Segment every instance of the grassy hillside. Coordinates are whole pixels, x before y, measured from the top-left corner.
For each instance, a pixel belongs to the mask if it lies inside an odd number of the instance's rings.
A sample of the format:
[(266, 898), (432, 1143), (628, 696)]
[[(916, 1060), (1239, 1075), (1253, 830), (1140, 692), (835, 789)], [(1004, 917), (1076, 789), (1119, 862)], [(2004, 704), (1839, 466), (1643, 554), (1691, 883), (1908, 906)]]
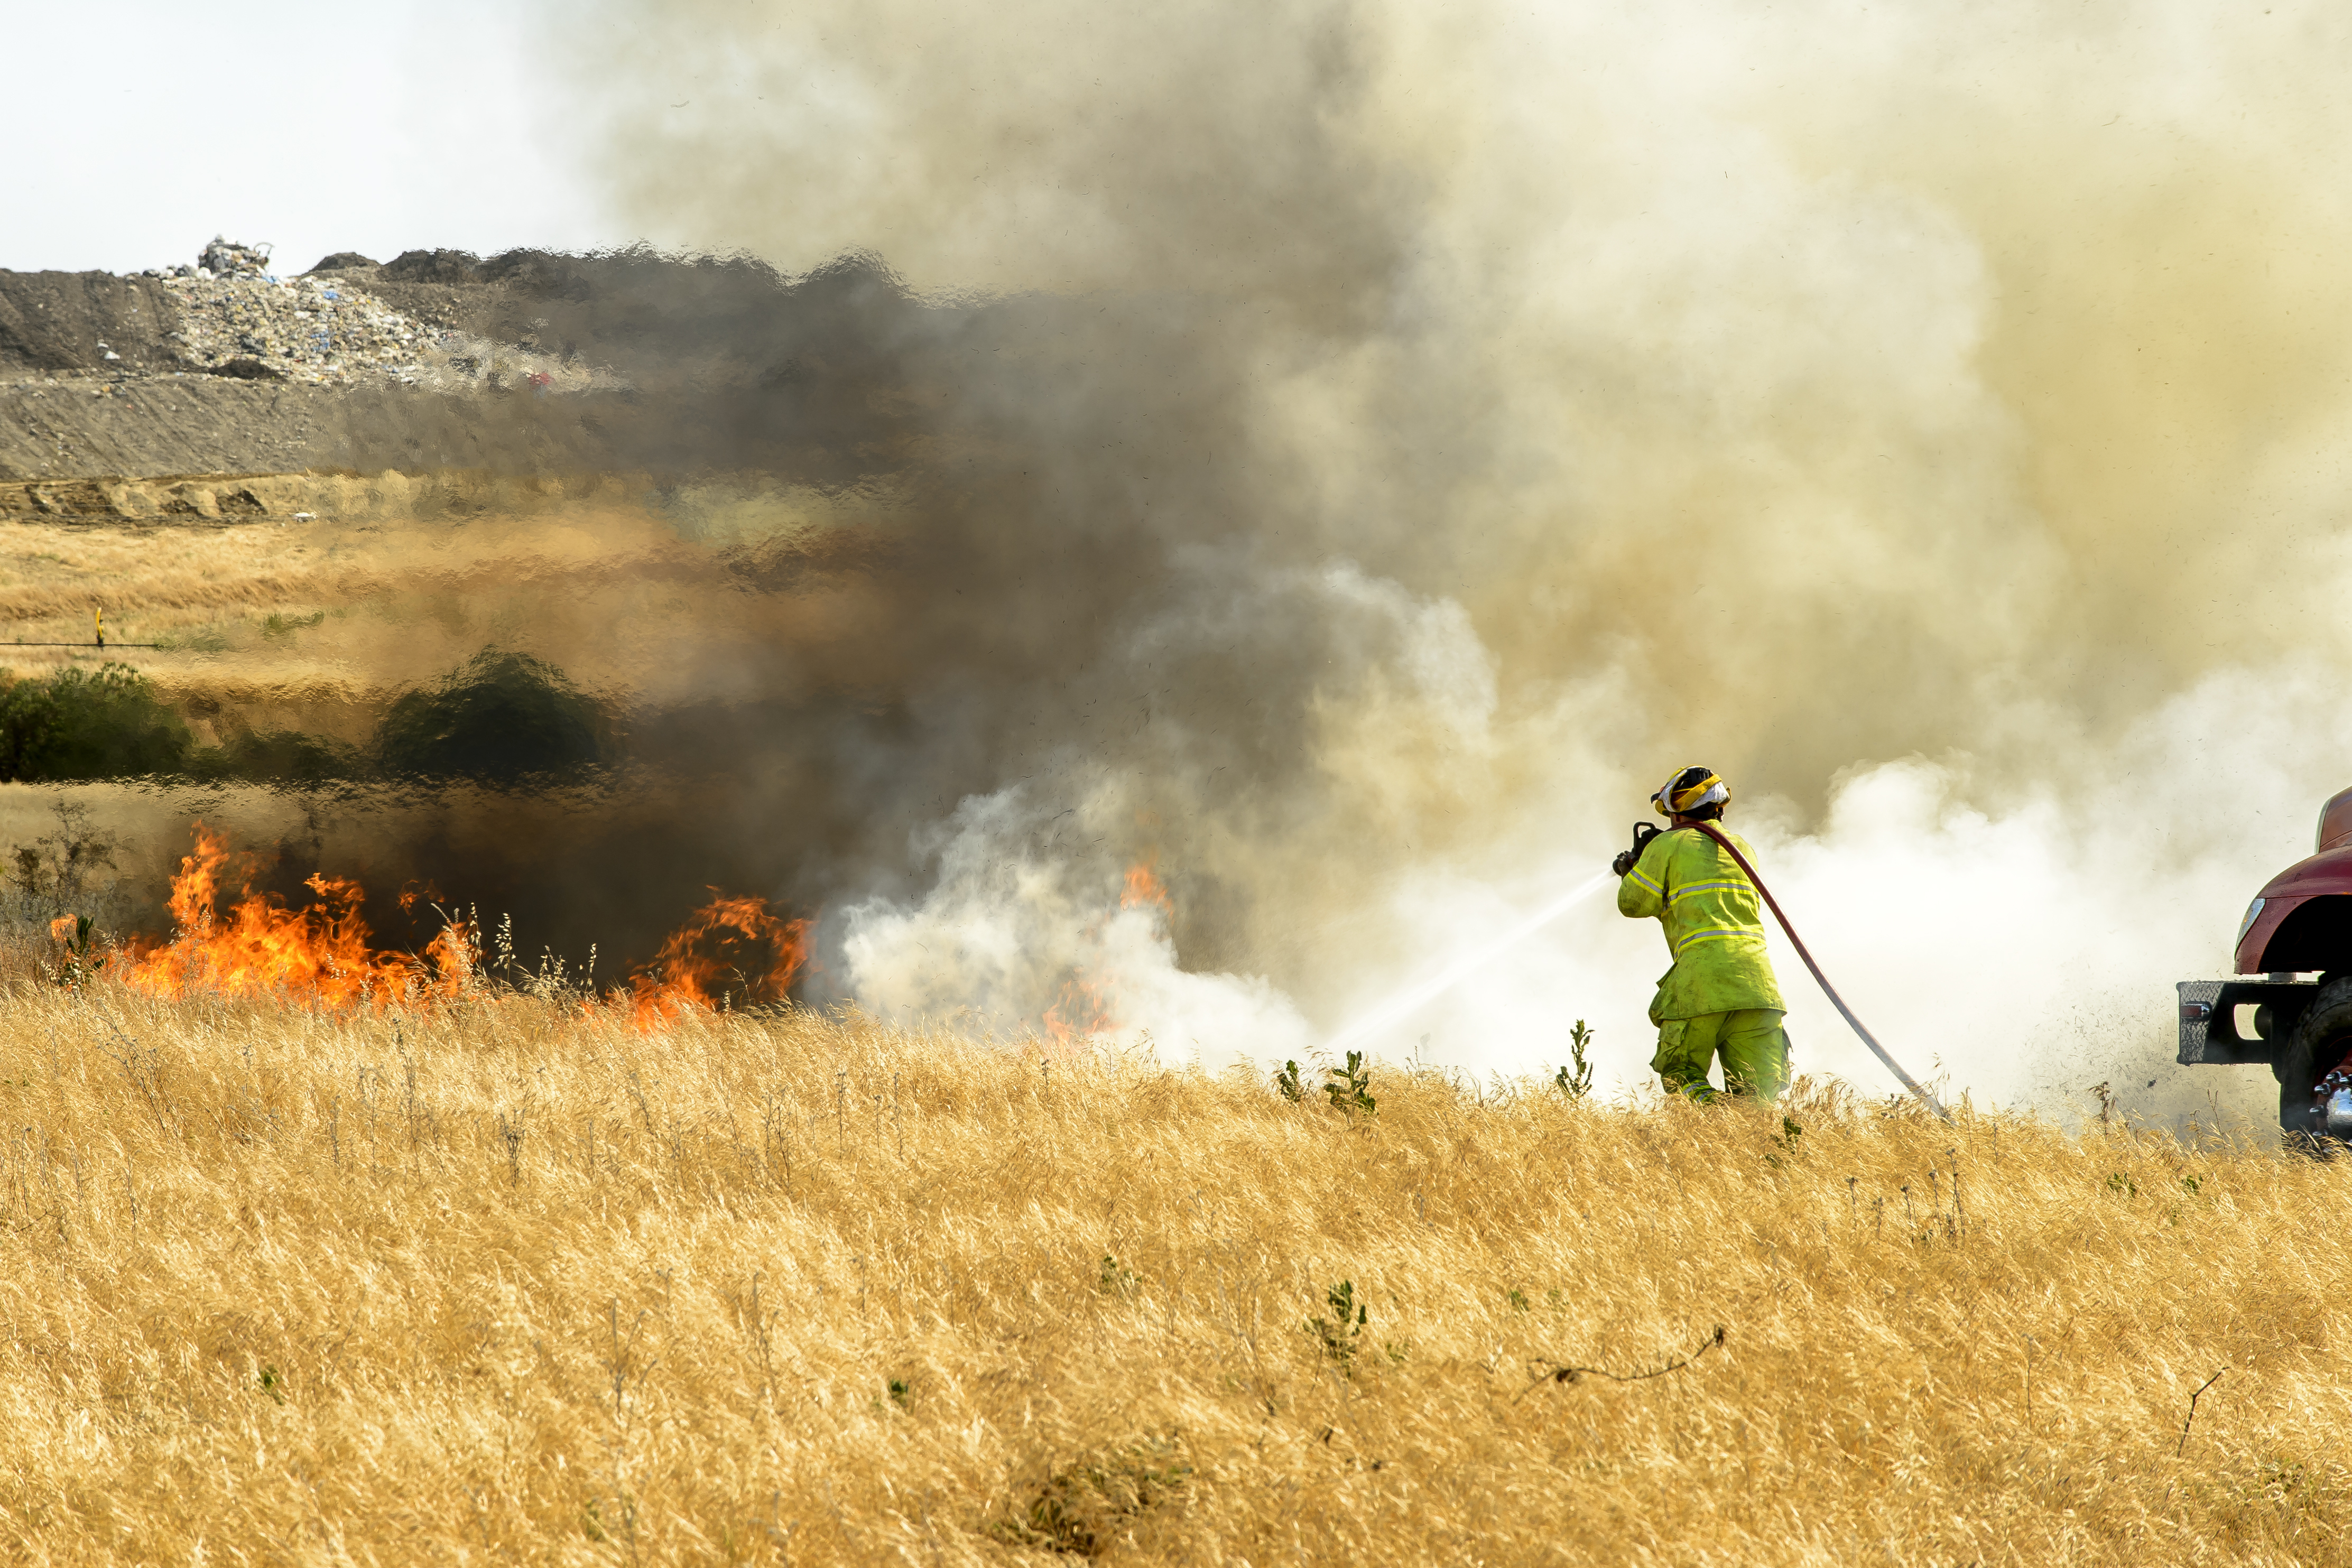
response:
[(1376, 1068), (1373, 1113), (1282, 1099), (1264, 1083), (914, 1037), (810, 1014), (693, 1018), (657, 1034), (488, 991), (426, 1011), (354, 1016), (21, 980), (0, 1001), (0, 1552), (20, 1562), (1104, 1562), (2325, 1563), (2345, 1561), (2352, 1481), (2336, 1438), (2352, 1386), (2339, 1350), (2351, 1289), (2341, 1166), (2098, 1126), (2079, 1140), (2030, 1120), (1964, 1117), (1957, 1126), (1812, 1093), (1778, 1113), (1572, 1103), (1548, 1086), (1486, 1092)]

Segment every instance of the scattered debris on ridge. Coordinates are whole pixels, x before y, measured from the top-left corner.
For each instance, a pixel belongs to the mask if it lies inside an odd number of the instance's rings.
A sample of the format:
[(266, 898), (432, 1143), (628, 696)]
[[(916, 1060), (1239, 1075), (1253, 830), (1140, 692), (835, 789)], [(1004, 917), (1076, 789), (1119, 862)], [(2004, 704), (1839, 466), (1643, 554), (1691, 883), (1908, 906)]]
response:
[[(267, 274), (270, 249), (269, 246), (250, 246), (227, 240), (217, 234), (200, 254), (198, 271), (217, 277), (244, 276), (259, 277)], [(188, 276), (189, 268), (174, 268), (176, 276)]]
[[(450, 391), (509, 388), (548, 393), (614, 389), (625, 384), (609, 369), (420, 322), (344, 279), (319, 271), (298, 278), (282, 278), (268, 270), (268, 248), (216, 237), (202, 250), (198, 265), (149, 269), (178, 307), (180, 321), (167, 335), (182, 368), (236, 378), (333, 385), (374, 381)], [(366, 259), (343, 252), (334, 258), (358, 270)]]

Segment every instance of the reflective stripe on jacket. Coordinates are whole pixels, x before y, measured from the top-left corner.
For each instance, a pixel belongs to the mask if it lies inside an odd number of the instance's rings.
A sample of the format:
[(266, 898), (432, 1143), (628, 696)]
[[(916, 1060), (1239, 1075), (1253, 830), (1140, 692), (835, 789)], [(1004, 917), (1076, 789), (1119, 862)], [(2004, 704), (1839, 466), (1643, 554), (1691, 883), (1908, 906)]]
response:
[[(1786, 1010), (1767, 954), (1759, 895), (1736, 862), (1708, 836), (1695, 827), (1666, 831), (1649, 841), (1640, 860), (1621, 882), (1617, 907), (1629, 918), (1661, 918), (1674, 967), (1661, 978), (1649, 1012), (1654, 1023), (1747, 1009)], [(1743, 839), (1726, 834), (1752, 861), (1753, 852)]]

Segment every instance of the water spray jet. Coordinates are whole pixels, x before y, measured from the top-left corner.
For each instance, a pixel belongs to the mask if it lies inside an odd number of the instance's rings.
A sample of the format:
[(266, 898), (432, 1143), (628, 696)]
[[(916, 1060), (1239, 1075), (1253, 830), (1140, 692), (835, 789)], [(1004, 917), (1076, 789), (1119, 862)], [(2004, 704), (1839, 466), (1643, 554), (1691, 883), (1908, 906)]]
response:
[(1399, 993), (1354, 1020), (1325, 1042), (1327, 1051), (1341, 1051), (1376, 1030), (1402, 1019), (1560, 916), (1608, 883), (1609, 873), (1598, 873), (1561, 897), (1528, 916), (1481, 948), (1455, 961), (1431, 977)]

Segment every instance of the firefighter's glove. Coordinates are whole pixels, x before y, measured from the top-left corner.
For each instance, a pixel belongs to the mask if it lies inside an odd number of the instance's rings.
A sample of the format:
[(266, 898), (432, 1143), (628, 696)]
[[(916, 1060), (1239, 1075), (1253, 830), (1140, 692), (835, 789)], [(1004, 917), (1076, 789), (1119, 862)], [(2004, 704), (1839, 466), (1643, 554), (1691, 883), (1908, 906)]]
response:
[(1659, 835), (1661, 831), (1653, 824), (1643, 821), (1633, 825), (1633, 847), (1618, 854), (1612, 862), (1612, 870), (1621, 877), (1627, 875), (1639, 861), (1649, 841)]

